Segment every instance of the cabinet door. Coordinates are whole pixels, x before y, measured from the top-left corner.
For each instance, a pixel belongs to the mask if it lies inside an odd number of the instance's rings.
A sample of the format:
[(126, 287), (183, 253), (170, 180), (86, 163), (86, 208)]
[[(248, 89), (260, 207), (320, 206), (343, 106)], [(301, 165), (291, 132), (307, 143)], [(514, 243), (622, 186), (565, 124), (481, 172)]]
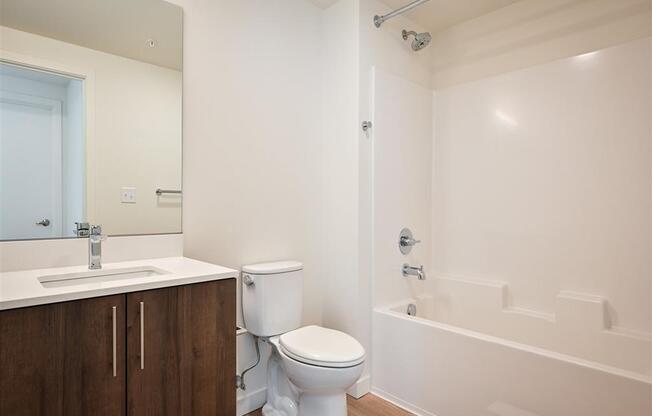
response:
[(236, 367), (235, 344), (235, 279), (224, 280), (127, 294), (127, 386), (128, 416), (201, 416), (206, 415), (235, 416), (236, 399), (235, 382)]
[(125, 381), (125, 295), (113, 296), (4, 311), (0, 312), (0, 416), (39, 415), (55, 416), (100, 415), (124, 415), (126, 406), (124, 385)]

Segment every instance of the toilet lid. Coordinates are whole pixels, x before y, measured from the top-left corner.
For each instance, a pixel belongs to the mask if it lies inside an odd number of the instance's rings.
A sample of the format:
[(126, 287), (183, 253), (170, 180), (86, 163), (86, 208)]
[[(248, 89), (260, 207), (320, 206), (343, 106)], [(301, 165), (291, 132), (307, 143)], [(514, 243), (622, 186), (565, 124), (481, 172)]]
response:
[(290, 357), (306, 364), (328, 367), (339, 368), (354, 366), (364, 362), (365, 352), (361, 344), (354, 338), (342, 332), (313, 325), (297, 329), (281, 335), (279, 342), (283, 352)]

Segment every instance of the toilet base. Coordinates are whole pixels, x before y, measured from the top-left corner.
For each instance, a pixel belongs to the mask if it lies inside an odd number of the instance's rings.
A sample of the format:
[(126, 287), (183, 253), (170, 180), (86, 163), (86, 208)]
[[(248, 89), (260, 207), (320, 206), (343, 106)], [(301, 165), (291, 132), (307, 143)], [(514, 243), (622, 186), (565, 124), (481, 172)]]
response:
[(282, 398), (280, 402), (278, 400), (275, 406), (268, 403), (263, 407), (262, 412), (263, 416), (347, 416), (346, 394), (324, 395), (319, 395), (303, 394), (300, 398), (298, 412), (291, 401), (287, 398)]
[(295, 387), (291, 385), (284, 371), (280, 358), (277, 353), (273, 351), (268, 362), (267, 381), (267, 400), (262, 410), (263, 416), (299, 416), (298, 399), (298, 394)]

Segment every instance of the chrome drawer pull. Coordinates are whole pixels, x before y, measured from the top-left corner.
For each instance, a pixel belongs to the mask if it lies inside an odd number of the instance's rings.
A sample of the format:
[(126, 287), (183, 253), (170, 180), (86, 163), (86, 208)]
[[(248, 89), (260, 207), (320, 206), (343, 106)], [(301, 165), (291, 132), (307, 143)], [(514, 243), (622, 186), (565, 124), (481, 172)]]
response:
[(141, 340), (140, 347), (140, 366), (141, 370), (144, 370), (145, 366), (144, 362), (145, 356), (144, 332), (145, 319), (144, 314), (144, 302), (140, 302), (140, 342)]
[(113, 305), (112, 310), (112, 355), (113, 353), (112, 361), (112, 365), (113, 377), (117, 377), (117, 307)]

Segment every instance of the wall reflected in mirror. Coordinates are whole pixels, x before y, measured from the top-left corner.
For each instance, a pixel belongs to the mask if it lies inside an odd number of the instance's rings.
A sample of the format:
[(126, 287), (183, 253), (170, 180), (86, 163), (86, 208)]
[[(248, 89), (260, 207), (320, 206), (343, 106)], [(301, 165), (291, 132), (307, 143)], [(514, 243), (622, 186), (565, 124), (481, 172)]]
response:
[(181, 232), (181, 193), (156, 193), (157, 189), (181, 191), (182, 33), (182, 9), (161, 0), (0, 0), (0, 240), (77, 237), (75, 223), (100, 224), (108, 235), (160, 234)]

